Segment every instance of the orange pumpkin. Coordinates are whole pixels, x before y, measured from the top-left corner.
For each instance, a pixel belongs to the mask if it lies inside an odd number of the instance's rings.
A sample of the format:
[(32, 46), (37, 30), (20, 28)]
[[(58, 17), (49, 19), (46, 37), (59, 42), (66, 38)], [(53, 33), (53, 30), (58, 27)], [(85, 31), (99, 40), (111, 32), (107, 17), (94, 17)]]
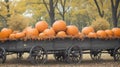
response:
[[(31, 25), (30, 27), (26, 27), (22, 32), (23, 32), (27, 35), (28, 35), (27, 32), (30, 32), (28, 31), (32, 29)], [(18, 33), (18, 32), (17, 31), (17, 33)]]
[(74, 25), (71, 25), (67, 26), (67, 28), (66, 33), (71, 36), (74, 36), (78, 34), (79, 33), (79, 29), (75, 26)]
[(3, 39), (6, 38), (10, 37), (9, 36), (12, 32), (12, 30), (7, 28), (3, 28), (1, 31), (1, 32), (3, 35), (2, 34)]
[(0, 33), (0, 41), (3, 42), (6, 40), (8, 39), (3, 36), (5, 34), (1, 32)]
[(26, 37), (29, 39), (33, 38), (31, 39), (36, 39), (39, 35), (39, 33), (37, 29), (33, 28), (31, 29), (26, 30)]
[(56, 37), (63, 38), (67, 36), (65, 32), (63, 31), (59, 31), (56, 36)]
[(3, 37), (4, 33), (0, 32), (0, 38), (1, 40), (5, 37), (4, 36)]
[(106, 33), (109, 38), (112, 38), (114, 34), (112, 30), (105, 30)]
[(97, 34), (93, 32), (90, 32), (87, 36), (90, 38), (97, 38)]
[(48, 28), (48, 25), (46, 21), (40, 21), (36, 23), (35, 27), (39, 32), (43, 32), (44, 30)]
[(25, 33), (24, 32), (20, 32), (15, 34), (15, 38), (20, 39), (20, 38), (24, 38), (25, 37)]
[(19, 31), (14, 31), (11, 33), (15, 34), (21, 32)]
[(54, 32), (65, 31), (66, 29), (66, 22), (62, 20), (57, 20), (59, 21), (55, 21), (52, 26), (52, 28), (56, 31)]
[(40, 33), (39, 36), (39, 38), (37, 39), (41, 40), (45, 40), (46, 38), (46, 34), (42, 33)]
[(107, 38), (107, 35), (105, 31), (103, 30), (98, 30), (97, 33), (98, 38), (102, 38), (103, 39)]
[(74, 38), (84, 39), (83, 38), (84, 36), (83, 35), (80, 31), (79, 33), (74, 36)]
[(50, 37), (55, 36), (55, 32), (52, 28), (50, 29), (46, 29), (42, 32), (47, 36)]
[(9, 40), (16, 40), (16, 36), (15, 38), (16, 35), (12, 33), (11, 35), (10, 33)]
[(120, 38), (120, 28), (113, 28), (112, 30), (114, 34), (115, 39), (116, 38)]
[(94, 28), (92, 27), (85, 27), (82, 29), (82, 33), (85, 35), (88, 35), (90, 32), (94, 32)]

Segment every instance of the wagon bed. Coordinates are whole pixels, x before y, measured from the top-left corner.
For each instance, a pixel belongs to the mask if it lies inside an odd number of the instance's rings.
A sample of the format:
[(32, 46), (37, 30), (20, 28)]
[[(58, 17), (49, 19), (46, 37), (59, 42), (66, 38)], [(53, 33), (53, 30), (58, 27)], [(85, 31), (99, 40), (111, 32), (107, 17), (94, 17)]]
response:
[[(6, 57), (6, 53), (9, 52), (16, 53), (20, 53), (20, 55), (25, 52), (30, 53), (30, 54), (29, 58), (31, 59), (32, 57), (32, 62), (34, 59), (37, 63), (38, 61), (36, 57), (41, 57), (39, 62), (45, 63), (45, 62), (47, 59), (47, 55), (50, 54), (54, 54), (56, 60), (61, 61), (65, 61), (69, 63), (77, 63), (81, 62), (82, 56), (82, 54), (89, 53), (90, 53), (91, 57), (93, 60), (97, 60), (100, 59), (100, 58), (102, 51), (108, 51), (106, 52), (110, 54), (110, 55), (114, 57), (114, 60), (120, 60), (120, 39), (93, 39), (85, 38), (82, 40), (83, 39), (73, 38), (63, 38), (65, 39), (60, 38), (56, 38), (54, 39), (38, 40), (29, 40), (25, 41), (21, 40), (14, 40), (10, 41), (10, 40), (7, 41), (2, 43), (1, 41), (0, 44), (0, 53), (1, 53), (0, 55), (3, 60), (2, 62), (5, 62)], [(89, 52), (84, 52), (84, 51), (88, 51)], [(118, 56), (119, 54), (119, 58)]]

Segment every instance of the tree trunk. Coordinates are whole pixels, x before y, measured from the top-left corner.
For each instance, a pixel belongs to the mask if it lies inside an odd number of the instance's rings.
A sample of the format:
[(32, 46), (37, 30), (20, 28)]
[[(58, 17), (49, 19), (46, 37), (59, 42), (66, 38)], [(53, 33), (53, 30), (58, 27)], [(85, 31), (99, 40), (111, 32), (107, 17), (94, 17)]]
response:
[(113, 8), (112, 10), (112, 15), (113, 23), (114, 27), (117, 27), (118, 23), (118, 20), (116, 14), (116, 12)]
[(53, 2), (53, 0), (49, 0), (50, 11), (49, 12), (50, 19), (51, 25), (54, 23), (55, 19), (55, 14), (54, 10), (55, 10)]
[(117, 11), (120, 1), (120, 0), (115, 0), (115, 4), (113, 0), (111, 0), (111, 2), (112, 14), (113, 23), (114, 27), (117, 27), (118, 25), (118, 20)]
[(64, 21), (65, 19), (65, 15), (64, 13), (62, 17), (63, 19)]

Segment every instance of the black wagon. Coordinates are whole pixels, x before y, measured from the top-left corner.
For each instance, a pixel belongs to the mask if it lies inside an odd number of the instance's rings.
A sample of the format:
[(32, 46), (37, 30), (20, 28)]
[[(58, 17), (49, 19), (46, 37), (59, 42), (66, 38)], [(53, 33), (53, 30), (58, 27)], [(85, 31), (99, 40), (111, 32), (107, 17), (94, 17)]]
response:
[(38, 40), (29, 40), (25, 41), (21, 40), (9, 40), (5, 42), (0, 42), (0, 58), (2, 61), (2, 63), (4, 63), (6, 59), (6, 57), (8, 54), (17, 53), (19, 54), (19, 57), (21, 57), (23, 53), (29, 53), (29, 55), (28, 59), (33, 62), (34, 60), (34, 63), (45, 63), (47, 59), (47, 55), (50, 54), (54, 54), (55, 59), (58, 61), (64, 61), (68, 63), (80, 63), (82, 59), (82, 55), (84, 54), (88, 54), (89, 53), (92, 59), (95, 60), (99, 60), (101, 56), (101, 53), (108, 53), (113, 57), (115, 61), (120, 60), (120, 39), (93, 39), (85, 38), (82, 40), (83, 39), (73, 38), (63, 38), (65, 39), (59, 38), (53, 38), (55, 39)]

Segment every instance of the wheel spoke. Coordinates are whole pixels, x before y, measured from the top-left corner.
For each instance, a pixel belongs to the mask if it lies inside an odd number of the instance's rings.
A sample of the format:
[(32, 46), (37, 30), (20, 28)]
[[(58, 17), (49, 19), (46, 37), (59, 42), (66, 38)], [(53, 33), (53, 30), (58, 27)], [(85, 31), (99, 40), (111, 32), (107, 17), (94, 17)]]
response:
[(119, 61), (120, 59), (120, 47), (114, 50), (114, 56), (113, 56), (115, 61)]
[[(47, 58), (47, 53), (42, 47), (38, 46), (34, 47), (33, 47), (30, 52), (30, 57), (32, 58), (33, 57), (35, 62), (38, 63), (45, 63), (45, 62)], [(33, 61), (32, 59), (31, 61)]]
[(74, 46), (72, 47), (67, 50), (67, 54), (66, 59), (67, 57), (66, 62), (71, 63), (79, 63), (80, 62), (82, 58), (82, 54), (81, 51), (78, 46)]
[(4, 48), (0, 47), (0, 63), (4, 63), (6, 60), (6, 52)]

